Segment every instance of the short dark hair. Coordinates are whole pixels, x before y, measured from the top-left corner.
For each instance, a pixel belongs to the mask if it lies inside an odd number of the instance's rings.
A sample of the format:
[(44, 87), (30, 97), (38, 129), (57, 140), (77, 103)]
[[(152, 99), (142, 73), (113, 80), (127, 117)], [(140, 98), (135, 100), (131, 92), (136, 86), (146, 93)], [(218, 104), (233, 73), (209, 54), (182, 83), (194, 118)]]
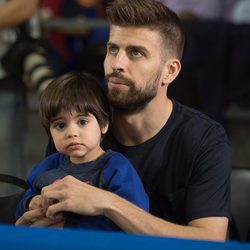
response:
[(139, 27), (145, 27), (149, 28), (153, 30), (158, 30), (162, 36), (163, 40), (170, 51), (179, 59), (181, 59), (183, 53), (185, 37), (184, 29), (180, 20), (176, 13), (171, 10), (165, 5), (157, 1), (151, 0), (115, 0), (110, 2), (106, 9), (107, 17), (111, 25), (116, 25), (126, 27), (132, 26)]
[(58, 115), (62, 111), (70, 111), (75, 110), (83, 114), (93, 114), (97, 120), (101, 128), (105, 127), (108, 124), (109, 120), (110, 111), (108, 101), (105, 94), (96, 78), (89, 74), (85, 72), (71, 72), (57, 78), (50, 83), (42, 93), (40, 99), (40, 104), (39, 108), (41, 120), (42, 124), (50, 137), (50, 124), (53, 118)]

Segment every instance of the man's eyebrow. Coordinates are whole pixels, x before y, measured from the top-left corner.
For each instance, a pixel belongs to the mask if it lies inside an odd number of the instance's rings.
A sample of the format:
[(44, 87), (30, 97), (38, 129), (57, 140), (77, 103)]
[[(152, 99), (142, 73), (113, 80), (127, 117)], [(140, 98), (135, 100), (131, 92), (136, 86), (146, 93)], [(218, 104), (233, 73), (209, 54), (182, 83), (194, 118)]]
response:
[(149, 52), (146, 47), (138, 45), (130, 45), (126, 47), (128, 48), (126, 49), (131, 50), (135, 49), (141, 51), (145, 53), (149, 53)]
[(111, 42), (107, 42), (107, 46), (117, 46), (115, 43)]
[[(145, 46), (137, 45), (129, 45), (125, 47), (127, 48), (125, 49), (136, 49), (147, 52), (148, 51), (146, 47)], [(107, 46), (117, 46), (118, 48), (118, 45), (116, 43), (112, 42), (107, 42)]]

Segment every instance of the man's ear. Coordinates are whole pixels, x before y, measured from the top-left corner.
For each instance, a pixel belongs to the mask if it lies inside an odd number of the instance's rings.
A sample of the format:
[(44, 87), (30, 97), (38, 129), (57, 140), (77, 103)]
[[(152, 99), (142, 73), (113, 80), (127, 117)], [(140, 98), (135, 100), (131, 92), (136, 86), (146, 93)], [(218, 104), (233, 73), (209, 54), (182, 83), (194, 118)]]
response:
[(169, 85), (178, 75), (181, 69), (181, 64), (179, 60), (177, 59), (171, 59), (167, 61), (164, 67), (163, 77), (162, 84), (165, 85)]

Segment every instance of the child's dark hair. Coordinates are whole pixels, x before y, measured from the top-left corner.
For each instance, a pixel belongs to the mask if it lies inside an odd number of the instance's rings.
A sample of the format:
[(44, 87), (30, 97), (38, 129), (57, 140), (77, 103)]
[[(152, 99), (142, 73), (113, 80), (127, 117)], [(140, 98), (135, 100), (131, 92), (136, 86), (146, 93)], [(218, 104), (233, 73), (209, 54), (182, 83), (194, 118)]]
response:
[(57, 116), (61, 111), (66, 111), (70, 112), (74, 110), (85, 115), (90, 114), (94, 115), (98, 122), (101, 128), (105, 127), (109, 121), (109, 113), (110, 115), (109, 105), (106, 96), (96, 78), (89, 74), (85, 72), (71, 72), (57, 78), (51, 82), (48, 86), (43, 92), (40, 99), (40, 108), (39, 106), (41, 120), (42, 124), (50, 137), (50, 124), (53, 118)]

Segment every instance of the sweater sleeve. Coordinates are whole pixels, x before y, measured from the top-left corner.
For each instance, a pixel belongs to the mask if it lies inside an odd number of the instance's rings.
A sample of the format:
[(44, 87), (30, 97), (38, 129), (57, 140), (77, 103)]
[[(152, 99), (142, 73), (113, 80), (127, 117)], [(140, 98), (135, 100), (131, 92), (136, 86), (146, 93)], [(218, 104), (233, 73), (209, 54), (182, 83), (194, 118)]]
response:
[(43, 160), (43, 161), (34, 166), (31, 171), (27, 179), (28, 188), (20, 201), (17, 206), (16, 213), (16, 219), (20, 218), (27, 210), (28, 212), (28, 206), (30, 201), (33, 196), (40, 194), (40, 190), (37, 190), (34, 185), (34, 181), (35, 181), (37, 176), (44, 172), (53, 168), (59, 164), (60, 158), (60, 154), (58, 153), (54, 153), (56, 154), (51, 155)]
[(107, 184), (107, 190), (116, 194), (124, 198), (138, 206), (146, 211), (149, 211), (149, 201), (148, 196), (146, 193), (142, 182), (136, 171), (127, 158), (126, 158), (121, 154), (114, 151), (104, 168), (103, 172), (103, 176)]

